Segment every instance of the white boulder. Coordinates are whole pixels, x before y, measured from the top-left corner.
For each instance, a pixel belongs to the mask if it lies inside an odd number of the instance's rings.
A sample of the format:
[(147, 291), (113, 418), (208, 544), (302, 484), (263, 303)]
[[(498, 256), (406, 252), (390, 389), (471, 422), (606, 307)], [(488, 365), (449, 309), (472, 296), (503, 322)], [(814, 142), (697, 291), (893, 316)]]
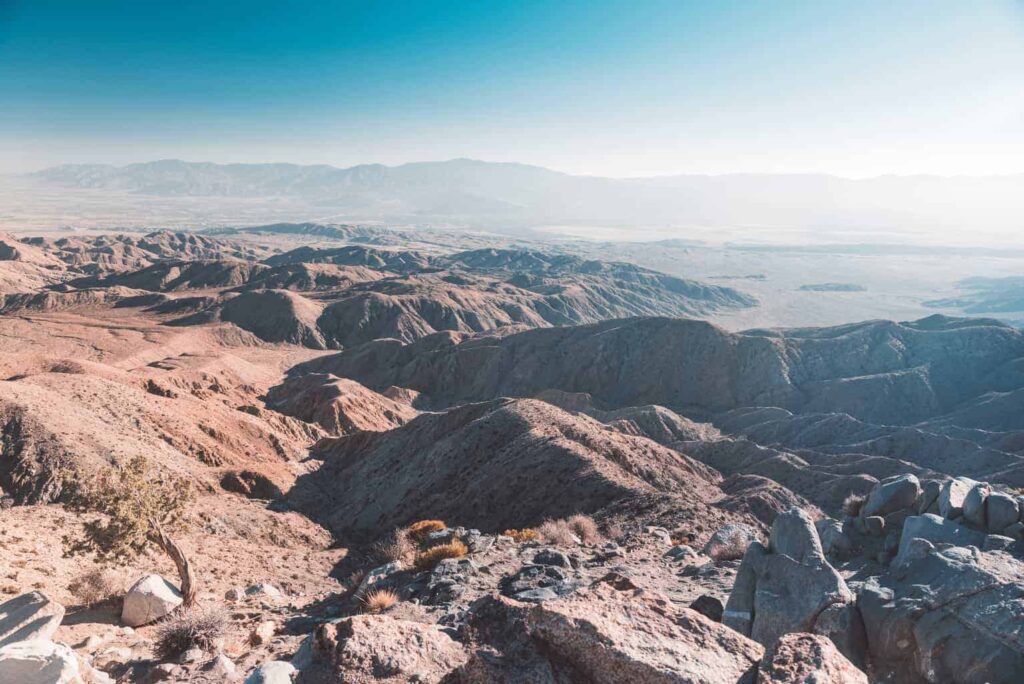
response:
[(135, 627), (147, 624), (167, 615), (178, 607), (183, 600), (179, 590), (167, 580), (157, 574), (151, 574), (143, 577), (130, 588), (124, 599), (121, 618), (123, 623), (131, 627)]
[(283, 661), (271, 661), (261, 665), (253, 671), (245, 681), (245, 684), (291, 684), (293, 676), (297, 671), (291, 664)]
[(0, 682), (14, 684), (78, 684), (82, 681), (77, 658), (70, 648), (62, 644), (57, 644), (47, 639), (33, 639), (9, 644), (0, 648)]

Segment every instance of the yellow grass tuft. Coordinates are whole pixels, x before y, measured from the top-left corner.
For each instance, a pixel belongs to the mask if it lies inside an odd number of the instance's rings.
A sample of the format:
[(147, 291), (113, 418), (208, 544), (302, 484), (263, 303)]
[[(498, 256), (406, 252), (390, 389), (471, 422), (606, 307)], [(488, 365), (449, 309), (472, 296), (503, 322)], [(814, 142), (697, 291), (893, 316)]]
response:
[(408, 535), (412, 540), (418, 543), (424, 542), (430, 533), (445, 530), (447, 526), (444, 521), (438, 520), (423, 520), (412, 524), (407, 529)]
[(399, 601), (399, 597), (397, 593), (390, 589), (376, 589), (368, 592), (360, 600), (363, 612), (368, 613), (381, 613), (391, 608)]
[(508, 529), (503, 532), (503, 535), (510, 537), (515, 541), (521, 543), (536, 540), (540, 538), (540, 535), (536, 529), (531, 528), (513, 529)]
[(464, 556), (468, 553), (468, 547), (461, 541), (456, 540), (445, 544), (434, 546), (418, 554), (415, 559), (414, 563), (417, 569), (422, 570), (428, 570), (432, 569), (442, 560), (449, 558), (460, 558)]

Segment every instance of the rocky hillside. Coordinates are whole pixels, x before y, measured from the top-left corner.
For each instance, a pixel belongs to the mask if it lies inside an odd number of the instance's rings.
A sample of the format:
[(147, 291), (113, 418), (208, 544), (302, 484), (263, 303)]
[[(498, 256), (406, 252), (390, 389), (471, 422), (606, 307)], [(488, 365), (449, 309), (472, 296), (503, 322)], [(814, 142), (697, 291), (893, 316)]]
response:
[(994, 391), (1011, 391), (1024, 383), (1017, 370), (1024, 353), (1024, 334), (1014, 328), (989, 320), (951, 319), (936, 316), (913, 322), (876, 321), (829, 329), (728, 332), (702, 321), (661, 318), (637, 318), (580, 326), (526, 331), (497, 338), (454, 340), (428, 339), (405, 345), (383, 340), (296, 368), (295, 373), (324, 369), (374, 386), (402, 385), (419, 391), (424, 405), (443, 406), (506, 395), (530, 396), (547, 389), (589, 393), (597, 404), (612, 408), (652, 403), (707, 415), (750, 406), (774, 406), (797, 412), (835, 412), (874, 422), (906, 425), (965, 409)]
[(373, 538), (418, 519), (437, 518), (489, 530), (528, 527), (576, 513), (596, 513), (612, 503), (657, 494), (669, 495), (705, 526), (729, 516), (709, 506), (722, 496), (716, 486), (720, 476), (701, 464), (649, 440), (620, 434), (586, 418), (574, 417), (546, 403), (532, 400), (501, 401), (463, 406), (446, 413), (424, 415), (393, 431), (320, 440), (313, 453), (326, 461), (316, 472), (298, 481), (288, 500), (342, 536)]

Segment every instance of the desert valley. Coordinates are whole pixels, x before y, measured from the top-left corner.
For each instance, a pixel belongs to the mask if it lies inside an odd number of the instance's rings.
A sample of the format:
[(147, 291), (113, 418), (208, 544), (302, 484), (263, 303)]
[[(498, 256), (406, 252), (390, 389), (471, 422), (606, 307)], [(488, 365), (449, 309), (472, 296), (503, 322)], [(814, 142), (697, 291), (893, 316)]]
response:
[(476, 2), (0, 0), (0, 684), (1022, 684), (1024, 677), (1024, 5), (1023, 0), (698, 1)]
[[(0, 673), (4, 682), (867, 682), (1015, 682), (1024, 674), (1024, 535), (1024, 332), (999, 319), (942, 314), (811, 327), (741, 327), (727, 323), (765, 314), (764, 293), (741, 278), (688, 278), (599, 254), (606, 246), (484, 233), (309, 222), (184, 231), (25, 231), (0, 237), (0, 519)], [(843, 297), (848, 288), (826, 284), (801, 290), (797, 296)]]

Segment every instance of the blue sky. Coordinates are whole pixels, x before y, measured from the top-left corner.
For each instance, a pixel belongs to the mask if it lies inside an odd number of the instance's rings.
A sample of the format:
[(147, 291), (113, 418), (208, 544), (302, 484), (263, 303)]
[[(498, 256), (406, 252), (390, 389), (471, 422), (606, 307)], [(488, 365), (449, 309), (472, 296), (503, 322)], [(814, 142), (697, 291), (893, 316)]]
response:
[(1024, 172), (1024, 4), (1020, 1), (945, 0), (769, 2), (655, 0), (564, 2), (331, 2), (250, 0), (244, 3), (89, 0), (0, 0), (0, 172), (31, 169), (64, 162), (124, 163), (171, 157), (193, 160), (351, 164), (465, 157), (532, 163), (570, 172), (617, 176), (741, 172), (822, 172), (854, 176), (894, 173), (974, 174)]

